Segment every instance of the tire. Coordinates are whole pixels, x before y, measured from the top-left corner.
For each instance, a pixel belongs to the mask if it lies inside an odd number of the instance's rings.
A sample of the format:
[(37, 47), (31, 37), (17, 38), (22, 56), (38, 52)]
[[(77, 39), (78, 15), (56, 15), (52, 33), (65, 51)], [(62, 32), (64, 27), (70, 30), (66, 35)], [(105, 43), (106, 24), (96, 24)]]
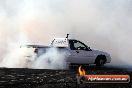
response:
[(104, 65), (106, 62), (106, 57), (103, 55), (99, 55), (101, 56), (98, 56), (95, 62), (96, 66), (104, 66)]

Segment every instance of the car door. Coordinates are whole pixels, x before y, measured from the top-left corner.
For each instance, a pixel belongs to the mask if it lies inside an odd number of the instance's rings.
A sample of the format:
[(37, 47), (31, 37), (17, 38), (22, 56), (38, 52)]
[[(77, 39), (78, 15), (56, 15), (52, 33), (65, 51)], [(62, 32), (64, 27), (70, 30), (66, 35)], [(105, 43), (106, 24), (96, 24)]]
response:
[(72, 43), (74, 44), (69, 43), (72, 44), (70, 46), (72, 55), (70, 56), (72, 57), (71, 60), (76, 63), (83, 64), (95, 63), (94, 62), (94, 55), (91, 49), (89, 48), (83, 43), (77, 40), (72, 40)]
[(70, 54), (68, 58), (68, 62), (73, 63), (79, 64), (78, 63), (80, 59), (79, 60), (80, 55), (78, 50), (75, 49), (74, 44), (74, 40), (69, 40), (69, 44), (70, 48), (69, 46), (70, 50)]

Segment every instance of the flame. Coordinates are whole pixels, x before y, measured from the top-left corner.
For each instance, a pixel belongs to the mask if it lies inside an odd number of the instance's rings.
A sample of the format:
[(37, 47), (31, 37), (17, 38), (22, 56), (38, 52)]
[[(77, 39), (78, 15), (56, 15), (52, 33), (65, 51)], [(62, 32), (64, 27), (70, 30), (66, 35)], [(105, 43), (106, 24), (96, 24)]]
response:
[(81, 65), (78, 70), (79, 70), (79, 74), (80, 76), (84, 76), (86, 73), (84, 69), (83, 70)]

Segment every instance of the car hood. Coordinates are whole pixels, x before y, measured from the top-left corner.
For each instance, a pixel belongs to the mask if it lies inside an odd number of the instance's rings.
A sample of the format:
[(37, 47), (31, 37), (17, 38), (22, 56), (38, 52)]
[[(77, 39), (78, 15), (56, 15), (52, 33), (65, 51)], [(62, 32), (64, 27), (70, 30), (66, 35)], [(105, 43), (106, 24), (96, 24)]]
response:
[(101, 54), (106, 56), (110, 56), (110, 54), (106, 52), (98, 50), (96, 50), (92, 49), (93, 52), (99, 55), (101, 55)]

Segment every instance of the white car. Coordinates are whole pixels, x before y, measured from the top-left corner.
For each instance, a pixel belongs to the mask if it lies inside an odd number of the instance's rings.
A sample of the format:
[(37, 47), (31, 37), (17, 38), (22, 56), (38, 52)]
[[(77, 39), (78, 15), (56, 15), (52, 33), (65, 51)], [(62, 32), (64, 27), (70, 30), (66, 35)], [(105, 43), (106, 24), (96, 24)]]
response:
[(110, 53), (109, 55), (108, 53), (101, 51), (92, 49), (88, 46), (86, 45), (82, 42), (78, 40), (72, 39), (68, 39), (68, 37), (66, 38), (56, 38), (52, 41), (51, 46), (46, 46), (32, 45), (28, 45), (26, 46), (35, 48), (35, 53), (39, 54), (37, 55), (39, 56), (46, 52), (46, 49), (48, 49), (52, 47), (56, 47), (59, 51), (59, 48), (61, 52), (61, 50), (65, 50), (70, 54), (67, 57), (66, 61), (68, 65), (73, 64), (81, 64), (79, 65), (88, 64), (96, 64), (97, 66), (101, 66), (107, 63), (110, 63), (111, 61)]
[(68, 57), (67, 58), (67, 63), (72, 64), (96, 64), (97, 66), (101, 66), (107, 63), (110, 63), (111, 61), (110, 53), (109, 55), (108, 53), (101, 51), (92, 49), (86, 45), (82, 42), (78, 40), (65, 38), (57, 38), (55, 39), (54, 39), (51, 45), (54, 47), (61, 47), (66, 48), (69, 53), (70, 53)]

